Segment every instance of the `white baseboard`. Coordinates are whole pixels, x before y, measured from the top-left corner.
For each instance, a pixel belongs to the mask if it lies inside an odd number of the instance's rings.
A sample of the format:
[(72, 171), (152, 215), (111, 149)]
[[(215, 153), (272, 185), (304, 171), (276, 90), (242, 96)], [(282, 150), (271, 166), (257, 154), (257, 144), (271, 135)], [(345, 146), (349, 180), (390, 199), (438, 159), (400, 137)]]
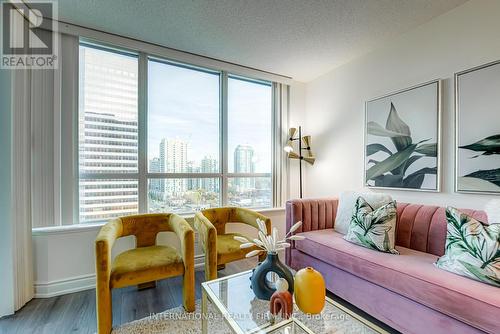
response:
[[(35, 292), (34, 298), (48, 298), (95, 288), (96, 281), (95, 274), (89, 274), (71, 278), (47, 282), (35, 282), (34, 286)], [(204, 254), (195, 255), (195, 270), (204, 269)]]
[(95, 288), (96, 279), (95, 278), (95, 274), (84, 275), (65, 279), (46, 282), (35, 282), (34, 286), (35, 290), (34, 298), (47, 298), (81, 291)]

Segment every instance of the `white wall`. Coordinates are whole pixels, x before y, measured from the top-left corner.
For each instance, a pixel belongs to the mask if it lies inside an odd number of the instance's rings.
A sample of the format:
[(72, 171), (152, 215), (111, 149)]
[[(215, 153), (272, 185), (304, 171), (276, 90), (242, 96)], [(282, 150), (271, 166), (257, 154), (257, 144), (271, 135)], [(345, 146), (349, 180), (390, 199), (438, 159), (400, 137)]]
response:
[[(290, 85), (290, 106), (288, 122), (290, 127), (294, 127), (296, 128), (301, 125), (303, 127), (303, 131), (307, 132), (309, 130), (304, 126), (306, 115), (306, 84), (297, 82)], [(289, 164), (288, 185), (289, 183), (289, 198), (299, 198), (299, 170), (298, 166), (299, 162), (298, 160), (291, 160), (287, 159)], [(304, 170), (302, 175), (305, 175), (306, 164), (303, 164)]]
[[(364, 102), (387, 93), (439, 78), (443, 79), (443, 133), (442, 193), (428, 193), (409, 191), (389, 191), (396, 200), (423, 204), (452, 205), (469, 208), (481, 208), (491, 196), (454, 193), (454, 98), (453, 77), (455, 72), (500, 59), (500, 0), (472, 0), (396, 39), (380, 46), (374, 51), (348, 63), (307, 84), (306, 90), (306, 127), (313, 137), (317, 160), (315, 166), (307, 170), (306, 193), (308, 197), (316, 197), (338, 195), (341, 191), (363, 188), (363, 162)], [(500, 122), (500, 108), (498, 116), (495, 122)]]
[[(57, 295), (89, 289), (95, 287), (95, 272), (94, 241), (99, 231), (100, 226), (87, 226), (80, 229), (62, 228), (58, 229), (33, 231), (33, 241), (35, 272), (35, 297), (51, 297)], [(271, 218), (273, 225), (277, 227), (280, 235), (284, 235), (285, 225), (285, 215), (282, 209), (275, 209), (261, 212)], [(113, 256), (125, 250), (133, 248), (135, 244), (134, 238), (130, 236), (118, 239), (113, 248)], [(161, 232), (158, 237), (158, 244), (164, 244), (179, 247), (179, 241), (173, 233)], [(250, 236), (256, 237), (256, 230), (240, 224), (235, 224), (227, 228), (227, 232), (240, 232)], [(198, 268), (202, 268), (204, 258), (196, 236), (195, 262)]]

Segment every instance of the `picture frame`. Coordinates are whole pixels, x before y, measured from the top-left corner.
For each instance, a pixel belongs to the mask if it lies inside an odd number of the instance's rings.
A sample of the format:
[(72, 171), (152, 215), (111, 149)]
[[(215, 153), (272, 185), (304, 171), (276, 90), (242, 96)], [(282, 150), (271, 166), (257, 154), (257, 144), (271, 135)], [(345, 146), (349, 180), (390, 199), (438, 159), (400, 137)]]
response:
[(364, 159), (364, 185), (369, 188), (437, 192), (441, 191), (441, 142), (442, 82), (439, 78), (431, 81), (393, 92), (370, 100), (365, 102)]
[(500, 60), (455, 73), (454, 79), (455, 83), (455, 192), (462, 193), (473, 193), (495, 195), (500, 195), (500, 93)]

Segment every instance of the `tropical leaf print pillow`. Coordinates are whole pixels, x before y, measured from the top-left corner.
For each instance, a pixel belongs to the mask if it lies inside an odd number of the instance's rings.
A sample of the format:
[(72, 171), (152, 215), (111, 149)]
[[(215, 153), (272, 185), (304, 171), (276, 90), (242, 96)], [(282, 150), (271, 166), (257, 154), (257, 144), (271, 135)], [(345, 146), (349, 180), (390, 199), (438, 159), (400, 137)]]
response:
[(499, 287), (500, 287), (500, 224), (486, 225), (479, 221), (461, 212), (454, 208), (449, 207), (446, 211), (447, 225), (447, 233), (445, 255), (439, 258), (436, 264), (437, 267), (448, 271)]
[(363, 197), (358, 197), (355, 206), (347, 234), (344, 237), (345, 240), (371, 249), (394, 254), (400, 254), (395, 248), (395, 231), (397, 215), (396, 202), (392, 201), (375, 210), (373, 209)]

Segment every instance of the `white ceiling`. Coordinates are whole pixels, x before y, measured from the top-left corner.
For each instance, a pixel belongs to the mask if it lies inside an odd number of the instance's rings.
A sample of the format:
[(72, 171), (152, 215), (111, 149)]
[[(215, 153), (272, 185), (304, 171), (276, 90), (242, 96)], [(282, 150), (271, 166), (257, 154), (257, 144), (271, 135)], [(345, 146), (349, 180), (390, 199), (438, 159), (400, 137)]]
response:
[(296, 80), (305, 82), (313, 79), (344, 63), (373, 49), (379, 44), (450, 10), (467, 1), (463, 0), (278, 0), (152, 0), (144, 1), (122, 0), (59, 0), (59, 20), (122, 35), (182, 50), (292, 77)]

